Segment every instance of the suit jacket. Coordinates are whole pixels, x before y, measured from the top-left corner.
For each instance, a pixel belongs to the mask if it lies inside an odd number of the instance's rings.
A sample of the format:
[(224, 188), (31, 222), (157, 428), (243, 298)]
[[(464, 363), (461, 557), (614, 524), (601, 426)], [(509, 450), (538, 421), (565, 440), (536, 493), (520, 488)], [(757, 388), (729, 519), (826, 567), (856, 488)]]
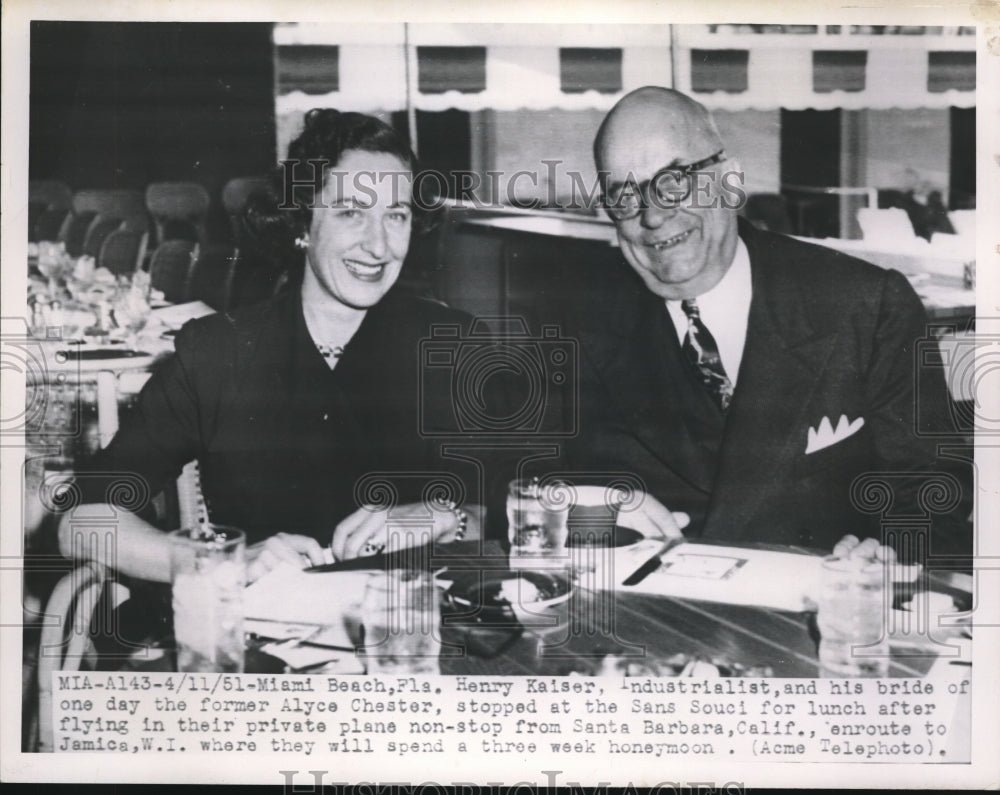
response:
[[(567, 446), (571, 467), (579, 472), (629, 471), (669, 508), (693, 515), (685, 534), (713, 539), (783, 543), (830, 549), (844, 534), (875, 535), (888, 528), (887, 542), (905, 548), (899, 536), (934, 524), (934, 553), (955, 554), (972, 551), (968, 518), (971, 498), (967, 466), (937, 456), (937, 439), (924, 434), (948, 421), (948, 396), (940, 371), (924, 372), (915, 367), (915, 348), (926, 335), (925, 309), (904, 276), (827, 249), (757, 230), (741, 221), (740, 234), (749, 251), (753, 293), (744, 352), (732, 404), (722, 423), (720, 447), (704, 443), (704, 393), (694, 393), (688, 380), (670, 376), (686, 364), (665, 304), (623, 265), (599, 301), (585, 307), (574, 319), (581, 350), (580, 435)], [(865, 421), (859, 431), (821, 450), (806, 454), (809, 431), (827, 417), (835, 427), (841, 415)], [(915, 404), (928, 423), (917, 433)], [(924, 539), (916, 555), (928, 552)]]

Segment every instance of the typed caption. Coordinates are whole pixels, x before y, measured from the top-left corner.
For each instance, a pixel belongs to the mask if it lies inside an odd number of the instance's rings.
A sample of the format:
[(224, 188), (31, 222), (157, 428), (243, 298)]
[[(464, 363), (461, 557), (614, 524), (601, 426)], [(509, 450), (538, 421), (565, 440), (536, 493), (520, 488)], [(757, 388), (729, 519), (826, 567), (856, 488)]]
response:
[(389, 677), (136, 673), (55, 674), (53, 682), (53, 727), (55, 751), (141, 754), (270, 753), (322, 757), (372, 754), (397, 758), (418, 755), (503, 757), (545, 760), (585, 756), (623, 762), (638, 758), (703, 757), (736, 761), (859, 762), (968, 762), (968, 741), (955, 748), (951, 728), (970, 708), (969, 679), (933, 682), (923, 679), (865, 680), (700, 679), (484, 677)]

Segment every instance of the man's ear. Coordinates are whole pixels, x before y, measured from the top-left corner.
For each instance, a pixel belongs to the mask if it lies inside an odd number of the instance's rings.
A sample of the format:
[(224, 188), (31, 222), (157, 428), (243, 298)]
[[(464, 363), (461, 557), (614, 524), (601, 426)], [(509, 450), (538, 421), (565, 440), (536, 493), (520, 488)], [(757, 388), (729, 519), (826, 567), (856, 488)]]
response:
[(745, 186), (745, 178), (742, 164), (738, 158), (732, 157), (720, 164), (718, 191), (717, 195), (722, 206), (727, 209), (740, 210), (746, 205), (747, 193)]

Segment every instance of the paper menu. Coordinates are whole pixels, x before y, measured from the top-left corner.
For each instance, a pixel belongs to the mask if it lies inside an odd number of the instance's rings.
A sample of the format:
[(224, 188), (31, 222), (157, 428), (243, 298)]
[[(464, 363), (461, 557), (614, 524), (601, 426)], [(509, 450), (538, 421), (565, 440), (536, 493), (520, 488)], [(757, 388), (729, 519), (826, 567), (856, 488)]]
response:
[(622, 592), (633, 591), (696, 600), (772, 608), (797, 612), (815, 608), (815, 598), (820, 580), (822, 557), (792, 552), (683, 542), (675, 545), (661, 555), (661, 566), (634, 586), (618, 586)]
[(356, 616), (371, 572), (365, 570), (321, 573), (308, 573), (288, 563), (282, 563), (246, 588), (244, 594), (244, 610), (247, 619), (298, 625), (309, 625), (323, 629), (309, 637), (309, 643), (351, 649), (356, 645), (351, 639), (347, 624)]

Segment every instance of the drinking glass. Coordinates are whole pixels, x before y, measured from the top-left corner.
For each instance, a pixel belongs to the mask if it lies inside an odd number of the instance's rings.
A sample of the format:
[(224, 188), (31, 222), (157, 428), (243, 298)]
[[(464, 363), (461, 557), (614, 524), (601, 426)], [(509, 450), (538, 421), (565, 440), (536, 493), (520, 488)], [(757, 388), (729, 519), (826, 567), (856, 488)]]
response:
[(371, 674), (439, 674), (440, 634), (440, 598), (431, 572), (402, 569), (372, 572), (367, 584), (361, 608), (361, 619), (364, 630), (364, 650), (367, 672)]
[(532, 568), (563, 568), (569, 565), (567, 550), (568, 526), (568, 516), (572, 501), (572, 489), (567, 484), (556, 481), (543, 485), (536, 479), (515, 479), (509, 483), (507, 501), (508, 536), (510, 544), (510, 566), (514, 568), (522, 565)]
[(133, 351), (138, 350), (138, 334), (147, 324), (151, 308), (140, 290), (128, 288), (120, 291), (114, 302), (113, 307), (115, 322), (126, 332), (126, 339), (129, 349)]
[(245, 582), (245, 537), (242, 531), (230, 527), (211, 526), (205, 530), (180, 529), (170, 534), (173, 608), (178, 672), (215, 672), (238, 673), (243, 671), (244, 661), (243, 613), (243, 593)]
[(823, 560), (817, 618), (820, 633), (819, 656), (822, 677), (883, 677), (887, 675), (889, 658), (888, 626), (885, 620), (887, 607), (886, 573), (884, 562), (859, 558), (845, 558), (830, 556)]
[(71, 265), (71, 261), (66, 253), (64, 244), (47, 241), (39, 244), (38, 260), (37, 265), (39, 272), (48, 280), (48, 292), (50, 298), (57, 298), (60, 293), (60, 282), (64, 280)]

